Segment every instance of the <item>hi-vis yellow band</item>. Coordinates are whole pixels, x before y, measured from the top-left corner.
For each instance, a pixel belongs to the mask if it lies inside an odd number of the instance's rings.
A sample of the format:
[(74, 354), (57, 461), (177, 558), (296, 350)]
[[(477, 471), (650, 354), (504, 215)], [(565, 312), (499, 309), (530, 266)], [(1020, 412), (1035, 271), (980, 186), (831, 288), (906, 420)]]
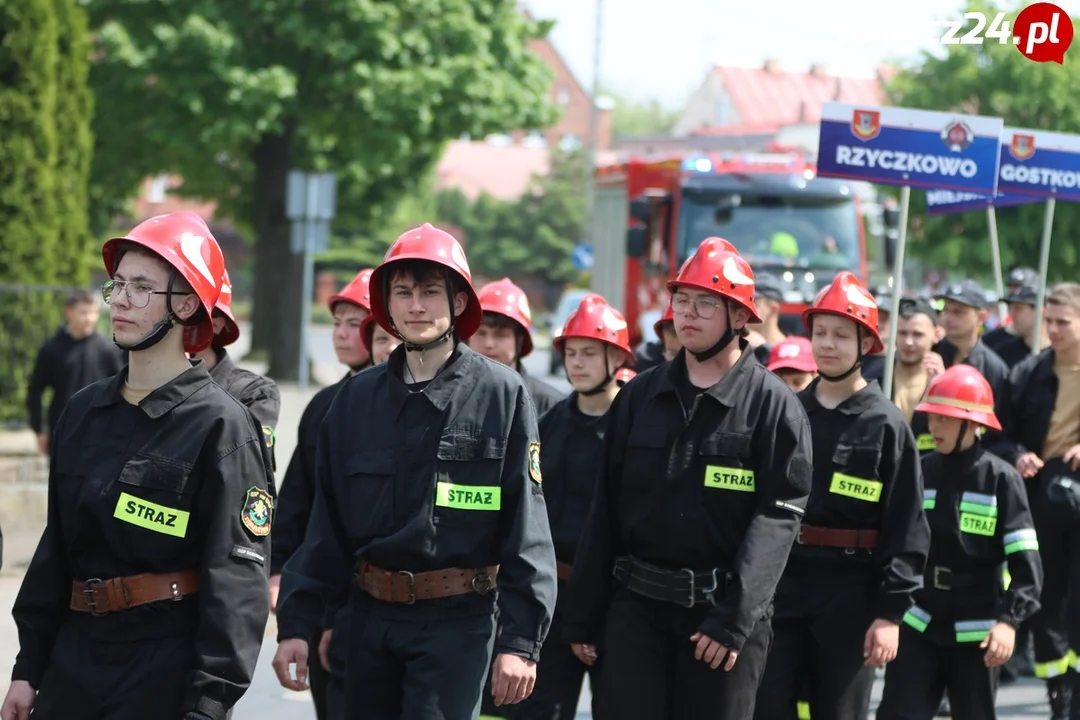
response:
[(747, 492), (755, 492), (755, 479), (754, 470), (748, 469), (708, 465), (705, 470), (704, 485), (710, 488)]
[(960, 516), (960, 523), (962, 532), (987, 536), (994, 536), (996, 529), (997, 518), (978, 514), (962, 512)]
[(149, 502), (126, 493), (121, 493), (114, 511), (114, 518), (124, 521), (142, 528), (163, 534), (182, 538), (186, 536), (190, 513)]
[(922, 433), (916, 437), (917, 449), (920, 451), (928, 451), (936, 449), (936, 445), (932, 434), (928, 433)]
[(472, 486), (456, 485), (449, 482), (441, 481), (436, 484), (436, 506), (465, 510), (498, 511), (501, 507), (501, 488), (497, 486)]
[(859, 478), (841, 473), (834, 473), (829, 492), (869, 502), (879, 502), (882, 488), (882, 482)]

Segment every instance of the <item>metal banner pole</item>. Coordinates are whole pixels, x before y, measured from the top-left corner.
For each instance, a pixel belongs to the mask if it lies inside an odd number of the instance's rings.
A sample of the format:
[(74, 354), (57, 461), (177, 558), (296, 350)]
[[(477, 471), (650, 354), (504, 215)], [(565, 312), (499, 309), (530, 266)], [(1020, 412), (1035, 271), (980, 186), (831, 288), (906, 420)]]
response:
[(897, 243), (893, 275), (893, 284), (891, 290), (891, 304), (889, 328), (883, 381), (885, 394), (887, 398), (892, 398), (893, 376), (896, 347), (897, 330), (901, 298), (903, 291), (903, 273), (906, 245), (906, 241), (911, 190), (909, 186), (902, 186), (900, 194), (899, 233)]
[(1003, 323), (1008, 313), (1006, 304), (1004, 300), (1005, 294), (996, 214), (996, 208), (992, 205), (987, 208), (987, 216), (992, 255), (994, 277), (998, 299), (998, 309), (1000, 321)]
[(1049, 259), (1052, 231), (1056, 202), (1056, 198), (1049, 198), (1046, 203), (1043, 231), (1042, 235), (1039, 274), (1039, 287), (1036, 304), (1035, 315), (1035, 322), (1032, 343), (1032, 354), (1038, 354), (1041, 348), (1043, 313), (1045, 301)]

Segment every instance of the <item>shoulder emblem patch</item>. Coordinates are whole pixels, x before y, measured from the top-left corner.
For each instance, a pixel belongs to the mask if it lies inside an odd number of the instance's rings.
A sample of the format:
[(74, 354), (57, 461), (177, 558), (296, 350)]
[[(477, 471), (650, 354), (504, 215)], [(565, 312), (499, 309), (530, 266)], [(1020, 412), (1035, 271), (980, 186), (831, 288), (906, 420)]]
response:
[(255, 537), (265, 537), (270, 533), (273, 508), (273, 499), (266, 490), (253, 486), (247, 491), (244, 505), (241, 511), (241, 521), (245, 528)]
[(264, 436), (264, 440), (267, 448), (273, 448), (275, 443), (275, 435), (274, 430), (271, 426), (262, 426), (262, 431)]
[(528, 449), (528, 454), (529, 474), (532, 480), (539, 485), (542, 484), (542, 480), (540, 464), (540, 442), (530, 442)]

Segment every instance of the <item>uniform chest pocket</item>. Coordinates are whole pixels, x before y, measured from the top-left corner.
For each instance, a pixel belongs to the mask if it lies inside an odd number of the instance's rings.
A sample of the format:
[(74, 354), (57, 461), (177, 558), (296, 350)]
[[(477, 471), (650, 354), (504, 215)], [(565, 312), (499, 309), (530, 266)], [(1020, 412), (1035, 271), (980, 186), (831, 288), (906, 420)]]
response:
[(356, 451), (341, 456), (341, 471), (345, 493), (345, 505), (335, 510), (341, 514), (344, 525), (354, 534), (364, 538), (385, 533), (392, 527), (395, 515), (394, 480), (397, 468), (395, 451), (387, 447), (375, 450)]
[(137, 455), (125, 463), (117, 479), (117, 497), (113, 513), (114, 519), (160, 535), (181, 538), (187, 537), (191, 515), (192, 495), (195, 484), (191, 482), (192, 466), (167, 459), (144, 455)]
[(662, 426), (634, 424), (631, 428), (626, 439), (625, 455), (623, 459), (624, 477), (629, 484), (643, 484), (650, 487), (657, 487), (665, 477), (668, 452), (667, 434), (669, 430)]
[(883, 485), (879, 478), (879, 467), (881, 456), (881, 448), (874, 446), (860, 446), (841, 443), (837, 445), (832, 458), (834, 469), (829, 489), (830, 493), (865, 502), (880, 503)]
[(447, 435), (440, 440), (434, 504), (436, 518), (477, 522), (497, 519), (502, 506), (502, 470), (506, 452), (505, 440), (500, 437), (480, 435)]
[(703, 469), (703, 487), (712, 490), (745, 493), (754, 493), (756, 489), (755, 474), (750, 462), (751, 450), (751, 435), (731, 433), (718, 433), (707, 438), (700, 443), (698, 451)]

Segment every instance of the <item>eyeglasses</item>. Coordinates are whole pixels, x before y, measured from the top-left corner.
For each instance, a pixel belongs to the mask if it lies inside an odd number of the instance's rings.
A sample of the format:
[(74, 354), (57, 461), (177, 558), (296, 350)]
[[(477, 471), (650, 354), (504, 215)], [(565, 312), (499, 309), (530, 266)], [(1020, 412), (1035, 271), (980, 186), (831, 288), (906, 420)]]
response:
[(139, 308), (147, 307), (153, 295), (188, 295), (192, 293), (175, 291), (156, 291), (144, 283), (111, 280), (107, 280), (102, 285), (102, 295), (105, 302), (111, 305), (113, 300), (117, 297), (120, 291), (124, 291), (128, 302), (132, 307)]
[(680, 314), (686, 314), (693, 304), (695, 314), (703, 319), (709, 319), (713, 317), (718, 309), (723, 304), (719, 301), (708, 297), (703, 296), (691, 299), (689, 296), (678, 293), (672, 296), (671, 305), (673, 312)]

